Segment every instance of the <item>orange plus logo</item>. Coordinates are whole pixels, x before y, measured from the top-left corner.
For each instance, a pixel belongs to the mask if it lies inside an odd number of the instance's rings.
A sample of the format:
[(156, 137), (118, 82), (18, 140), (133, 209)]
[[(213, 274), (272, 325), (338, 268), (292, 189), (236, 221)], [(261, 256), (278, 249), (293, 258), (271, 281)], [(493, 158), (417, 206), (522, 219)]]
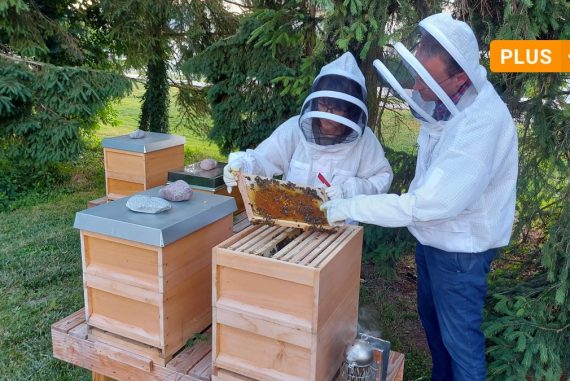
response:
[(490, 67), (492, 72), (570, 72), (570, 40), (492, 40), (490, 47)]

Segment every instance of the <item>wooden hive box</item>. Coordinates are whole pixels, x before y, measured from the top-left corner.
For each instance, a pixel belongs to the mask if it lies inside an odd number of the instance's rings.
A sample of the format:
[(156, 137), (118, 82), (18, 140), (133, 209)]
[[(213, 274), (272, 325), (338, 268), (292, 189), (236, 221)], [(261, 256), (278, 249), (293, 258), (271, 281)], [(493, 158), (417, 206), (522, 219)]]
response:
[(212, 349), (213, 365), (217, 373), (237, 374), (244, 379), (265, 380), (307, 380), (330, 381), (341, 365), (345, 346), (356, 337), (357, 326), (360, 271), (363, 230), (357, 226), (346, 226), (335, 232), (302, 232), (298, 228), (261, 225), (254, 225), (215, 247), (213, 251), (213, 340)]
[(184, 149), (185, 137), (153, 132), (146, 132), (146, 137), (139, 139), (132, 139), (127, 135), (103, 139), (104, 158), (106, 185), (106, 194), (109, 199), (113, 200), (152, 188), (166, 183), (169, 171), (184, 166)]
[(168, 172), (168, 181), (173, 182), (179, 180), (183, 180), (189, 184), (192, 188), (194, 190), (198, 192), (206, 192), (226, 196), (234, 197), (238, 208), (234, 214), (238, 214), (245, 211), (244, 202), (240, 193), (237, 187), (233, 187), (231, 193), (227, 193), (227, 187), (223, 180), (223, 168), (228, 163), (220, 162), (219, 161), (216, 167), (210, 170), (204, 170), (199, 167), (199, 162), (189, 164), (187, 167)]
[(195, 186), (191, 188), (198, 192), (205, 192), (220, 195), (234, 197), (236, 202), (237, 208), (235, 215), (240, 213), (245, 212), (244, 202), (239, 191), (237, 187), (233, 187), (231, 193), (227, 193), (227, 186), (224, 185), (213, 190), (207, 189), (202, 189)]
[[(97, 340), (139, 351), (163, 365), (195, 335), (211, 324), (211, 251), (214, 246), (231, 236), (235, 202), (232, 198), (205, 194), (194, 194), (190, 202), (172, 203), (172, 210), (154, 215), (137, 213), (128, 210), (125, 205), (128, 197), (80, 212), (76, 216), (75, 227), (81, 230), (81, 239), (85, 304), (85, 319)], [(155, 196), (159, 190), (155, 188), (143, 194)]]

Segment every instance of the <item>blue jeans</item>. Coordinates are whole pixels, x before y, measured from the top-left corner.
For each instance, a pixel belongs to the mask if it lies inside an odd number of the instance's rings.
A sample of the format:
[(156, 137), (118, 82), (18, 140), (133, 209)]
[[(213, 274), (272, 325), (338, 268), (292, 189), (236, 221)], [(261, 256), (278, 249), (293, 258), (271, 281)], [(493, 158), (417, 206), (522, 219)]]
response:
[(497, 253), (497, 248), (480, 253), (466, 253), (448, 252), (418, 243), (416, 247), (416, 260), (418, 279), (417, 299), (419, 315), (426, 334), (432, 357), (432, 380), (477, 381), (486, 379), (485, 339), (481, 329), (484, 302), (487, 291), (487, 275), (492, 261)]

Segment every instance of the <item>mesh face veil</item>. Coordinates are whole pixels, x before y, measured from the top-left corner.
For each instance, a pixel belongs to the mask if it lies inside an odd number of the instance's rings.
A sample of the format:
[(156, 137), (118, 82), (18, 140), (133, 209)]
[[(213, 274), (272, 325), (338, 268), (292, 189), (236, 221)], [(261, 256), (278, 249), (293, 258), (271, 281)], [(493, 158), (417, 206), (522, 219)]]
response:
[(436, 45), (440, 42), (436, 37), (420, 27), (406, 39), (406, 43), (412, 48), (408, 49), (402, 43), (398, 42), (392, 46), (386, 46), (382, 61), (376, 59), (373, 64), (380, 78), (381, 85), (389, 90), (391, 94), (407, 103), (413, 115), (418, 119), (431, 123), (438, 123), (432, 115), (436, 104), (443, 104), (450, 114), (450, 119), (460, 112), (446, 91), (452, 91), (453, 82), (461, 71), (450, 72), (445, 66), (439, 65), (434, 69), (433, 58), (426, 44), (428, 39), (427, 34)]
[(332, 145), (353, 142), (361, 136), (366, 126), (368, 116), (365, 101), (365, 92), (361, 86), (353, 80), (344, 76), (335, 74), (320, 77), (315, 81), (308, 96), (303, 105), (300, 120), (300, 126), (307, 141), (319, 145)]

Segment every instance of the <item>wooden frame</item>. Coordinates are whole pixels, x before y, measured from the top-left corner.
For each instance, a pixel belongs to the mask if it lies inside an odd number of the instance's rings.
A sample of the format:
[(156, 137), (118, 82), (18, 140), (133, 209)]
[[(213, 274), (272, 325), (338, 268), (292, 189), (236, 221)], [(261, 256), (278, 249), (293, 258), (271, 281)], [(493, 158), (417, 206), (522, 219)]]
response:
[[(255, 179), (269, 180), (283, 184), (286, 184), (286, 182), (266, 178), (261, 176), (257, 176), (239, 173), (238, 176), (238, 188), (242, 196), (245, 210), (249, 220), (253, 223), (269, 223), (281, 226), (299, 228), (305, 230), (317, 228), (321, 230), (333, 231), (337, 228), (326, 223), (326, 222), (317, 226), (311, 223), (303, 221), (297, 221), (273, 216), (268, 221), (268, 217), (260, 215), (255, 212), (255, 199), (252, 195), (256, 192), (253, 189), (256, 183)], [(310, 189), (316, 193), (321, 203), (327, 202), (328, 198), (326, 194), (322, 188), (298, 187), (294, 190), (299, 193), (302, 193), (302, 189)], [(320, 211), (316, 213), (322, 214), (323, 221), (326, 221), (326, 214)]]
[(279, 236), (289, 233), (285, 227), (261, 225), (254, 225), (215, 247), (213, 251), (213, 364), (215, 368), (258, 380), (292, 380), (330, 381), (340, 366), (346, 345), (356, 337), (361, 254), (363, 229), (356, 226), (347, 226), (334, 233), (316, 232), (299, 233), (293, 240), (275, 252), (264, 249), (270, 242), (275, 242)]

